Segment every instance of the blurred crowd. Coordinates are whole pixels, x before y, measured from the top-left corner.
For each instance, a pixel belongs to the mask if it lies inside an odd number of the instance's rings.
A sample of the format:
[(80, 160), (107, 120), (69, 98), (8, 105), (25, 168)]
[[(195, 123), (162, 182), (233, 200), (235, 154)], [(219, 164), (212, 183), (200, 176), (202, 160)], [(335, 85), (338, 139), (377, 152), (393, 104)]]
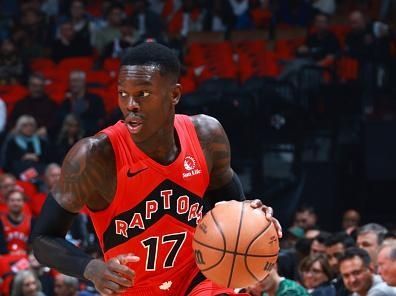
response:
[[(362, 78), (362, 110), (366, 113), (374, 112), (373, 91), (390, 81), (392, 73), (388, 68), (395, 60), (395, 40), (390, 19), (394, 15), (395, 1), (275, 0), (142, 0), (120, 1), (0, 0), (0, 169), (0, 295), (94, 295), (95, 291), (89, 284), (61, 274), (38, 263), (31, 252), (29, 244), (29, 235), (47, 195), (60, 176), (60, 165), (69, 148), (83, 137), (92, 135), (121, 118), (117, 105), (116, 74), (120, 57), (125, 49), (145, 41), (164, 43), (174, 49), (183, 63), (183, 75), (181, 81), (186, 95), (199, 91), (206, 80), (223, 78), (231, 79), (242, 87), (255, 78), (285, 81), (296, 87), (301, 87), (298, 74), (304, 67), (313, 66), (336, 73), (341, 82), (359, 79), (360, 73), (370, 73)], [(396, 295), (396, 235), (394, 231), (377, 224), (360, 225), (360, 213), (352, 209), (344, 213), (341, 232), (329, 233), (320, 228), (314, 208), (304, 207), (296, 212), (294, 221), (283, 240), (278, 264), (266, 279), (254, 286), (243, 289), (253, 295)], [(101, 256), (87, 212), (83, 211), (76, 220), (67, 238), (94, 256)], [(218, 48), (191, 42), (192, 34), (201, 32), (220, 33), (224, 41)], [(265, 42), (232, 43), (233, 32), (257, 32), (256, 38), (272, 40), (272, 51)], [(348, 6), (345, 22), (337, 25), (332, 23), (340, 6)], [(294, 28), (303, 29), (303, 37), (289, 33)], [(279, 128), (283, 124), (280, 119), (272, 123)], [(285, 31), (290, 39), (281, 39)]]
[(271, 295), (321, 295), (325, 296), (338, 295), (352, 295), (356, 296), (371, 295), (396, 295), (396, 232), (376, 223), (360, 224), (362, 218), (359, 212), (353, 209), (345, 211), (342, 217), (342, 221), (334, 221), (341, 224), (339, 231), (332, 233), (320, 229), (318, 216), (312, 207), (303, 206), (297, 210), (294, 219), (293, 225), (287, 229), (285, 238), (281, 242), (281, 250), (277, 264), (268, 277), (255, 285), (242, 290), (254, 296)]

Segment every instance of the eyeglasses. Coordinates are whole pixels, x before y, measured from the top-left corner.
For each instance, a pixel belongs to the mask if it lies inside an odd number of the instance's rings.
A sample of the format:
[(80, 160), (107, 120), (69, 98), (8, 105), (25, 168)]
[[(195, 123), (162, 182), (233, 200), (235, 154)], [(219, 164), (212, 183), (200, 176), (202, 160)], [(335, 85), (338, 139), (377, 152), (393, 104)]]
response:
[(35, 126), (35, 124), (33, 123), (24, 123), (20, 125), (23, 127), (31, 126)]
[(325, 273), (323, 271), (323, 270), (315, 268), (310, 268), (310, 269), (302, 271), (303, 274), (308, 274), (317, 275)]

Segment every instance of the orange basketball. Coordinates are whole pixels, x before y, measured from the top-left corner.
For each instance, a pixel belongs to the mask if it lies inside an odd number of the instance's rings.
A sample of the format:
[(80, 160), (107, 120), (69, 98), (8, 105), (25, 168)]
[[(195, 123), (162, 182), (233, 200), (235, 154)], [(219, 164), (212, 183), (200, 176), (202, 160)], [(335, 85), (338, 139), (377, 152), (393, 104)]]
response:
[(209, 279), (221, 286), (235, 288), (246, 287), (264, 279), (271, 270), (277, 260), (279, 249), (279, 243), (277, 233), (273, 223), (267, 220), (264, 213), (261, 209), (254, 209), (246, 202), (229, 201), (216, 206), (206, 214), (196, 228), (192, 244), (195, 256), (195, 260), (202, 273)]

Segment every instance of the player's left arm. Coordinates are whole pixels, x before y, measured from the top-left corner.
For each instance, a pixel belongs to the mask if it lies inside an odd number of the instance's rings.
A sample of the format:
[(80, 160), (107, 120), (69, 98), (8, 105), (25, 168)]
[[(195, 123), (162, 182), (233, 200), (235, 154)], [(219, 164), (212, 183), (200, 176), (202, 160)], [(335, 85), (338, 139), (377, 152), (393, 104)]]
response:
[[(237, 175), (231, 168), (231, 151), (228, 138), (221, 124), (214, 118), (204, 115), (198, 115), (192, 117), (203, 150), (206, 156), (210, 179), (208, 188), (204, 198), (208, 200), (212, 206), (221, 201), (236, 200), (243, 201), (245, 198), (241, 183)], [(268, 219), (273, 221), (278, 231), (278, 235), (282, 237), (282, 231), (278, 220), (273, 217), (273, 209), (262, 204), (261, 200), (257, 199), (248, 201), (253, 208), (262, 208)]]

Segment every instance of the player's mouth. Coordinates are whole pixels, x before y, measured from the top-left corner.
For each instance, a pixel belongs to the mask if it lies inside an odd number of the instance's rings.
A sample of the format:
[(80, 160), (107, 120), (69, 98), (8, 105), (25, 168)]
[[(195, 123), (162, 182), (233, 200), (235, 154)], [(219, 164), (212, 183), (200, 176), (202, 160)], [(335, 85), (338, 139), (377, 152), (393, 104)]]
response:
[(142, 127), (143, 123), (141, 119), (132, 119), (134, 120), (129, 120), (126, 122), (127, 127), (131, 134), (135, 134), (139, 133)]

